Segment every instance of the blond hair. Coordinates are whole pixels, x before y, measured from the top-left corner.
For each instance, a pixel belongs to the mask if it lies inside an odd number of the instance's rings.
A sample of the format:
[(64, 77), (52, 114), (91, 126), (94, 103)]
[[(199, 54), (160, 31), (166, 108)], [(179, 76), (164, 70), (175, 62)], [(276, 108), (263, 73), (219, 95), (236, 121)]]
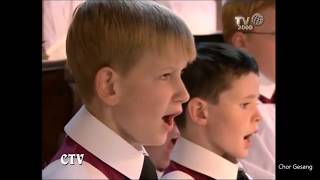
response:
[(254, 14), (263, 9), (270, 7), (275, 7), (275, 0), (227, 0), (222, 9), (222, 14), (223, 34), (224, 38), (226, 41), (230, 41), (230, 39), (234, 33), (238, 31), (237, 26), (235, 22), (235, 16), (251, 17)]
[(184, 22), (177, 16), (172, 13), (165, 7), (151, 1), (116, 0), (104, 1), (87, 1), (80, 5), (75, 11), (74, 17), (68, 32), (66, 45), (68, 65), (73, 76), (83, 101), (86, 103), (90, 102), (93, 94), (94, 81), (96, 73), (99, 69), (105, 66), (109, 66), (121, 74), (126, 75), (129, 71), (138, 61), (141, 56), (147, 51), (152, 51), (160, 53), (164, 51), (168, 42), (173, 42), (186, 54), (190, 61), (194, 58), (196, 53), (193, 36)]

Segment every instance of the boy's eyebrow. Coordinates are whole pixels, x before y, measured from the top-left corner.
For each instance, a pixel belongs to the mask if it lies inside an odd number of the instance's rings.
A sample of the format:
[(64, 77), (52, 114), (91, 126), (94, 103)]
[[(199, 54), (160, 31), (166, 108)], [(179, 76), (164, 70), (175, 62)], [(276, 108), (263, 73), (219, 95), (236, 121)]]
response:
[[(176, 70), (177, 70), (177, 66), (173, 65), (165, 65), (159, 69), (162, 71), (165, 70), (173, 70), (171, 71)], [(184, 70), (187, 66), (189, 64), (185, 63), (181, 68), (181, 70)]]
[(170, 71), (174, 70), (174, 67), (170, 66), (165, 66), (158, 69), (161, 71), (171, 70)]
[(256, 94), (253, 94), (249, 95), (243, 98), (248, 99), (254, 99), (258, 97), (258, 95)]

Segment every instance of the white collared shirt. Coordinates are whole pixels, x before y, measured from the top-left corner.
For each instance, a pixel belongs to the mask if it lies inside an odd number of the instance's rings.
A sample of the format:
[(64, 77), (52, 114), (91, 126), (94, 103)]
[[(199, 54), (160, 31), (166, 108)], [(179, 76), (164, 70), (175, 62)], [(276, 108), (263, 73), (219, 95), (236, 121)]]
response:
[(260, 94), (261, 94), (266, 97), (270, 99), (271, 99), (272, 96), (274, 92), (275, 88), (275, 82), (274, 82), (269, 79), (264, 75), (261, 72), (259, 75), (259, 79), (260, 85), (259, 90)]
[[(215, 179), (236, 179), (238, 171), (239, 165), (231, 162), (216, 154), (215, 153), (204, 148), (182, 137), (180, 137), (177, 141), (173, 149), (171, 156), (171, 160), (172, 160), (188, 168), (205, 175), (211, 177)], [(173, 171), (166, 174), (160, 179), (193, 179), (191, 176), (181, 171)]]
[[(275, 104), (264, 104), (261, 102), (258, 103), (258, 108), (262, 118), (261, 122), (258, 126), (258, 133), (251, 137), (252, 146), (249, 150), (249, 154), (245, 159), (241, 160), (241, 162), (246, 172), (247, 172), (255, 179), (275, 179)], [(267, 78), (262, 74), (260, 74), (260, 94), (268, 98), (271, 98), (275, 90), (275, 83)]]
[[(144, 154), (147, 154), (143, 146), (141, 147), (142, 151), (139, 151), (113, 131), (98, 120), (91, 114), (87, 110), (83, 105), (81, 108), (65, 127), (66, 134), (72, 138), (72, 139), (101, 160), (130, 179), (139, 179), (143, 165), (144, 159)], [(109, 179), (104, 174), (90, 164), (85, 162), (81, 165), (62, 165), (58, 159), (48, 165), (42, 172), (43, 178), (47, 179), (60, 179), (58, 178), (67, 179)]]
[(165, 171), (162, 171), (156, 170), (156, 173), (159, 180), (162, 176), (164, 172)]

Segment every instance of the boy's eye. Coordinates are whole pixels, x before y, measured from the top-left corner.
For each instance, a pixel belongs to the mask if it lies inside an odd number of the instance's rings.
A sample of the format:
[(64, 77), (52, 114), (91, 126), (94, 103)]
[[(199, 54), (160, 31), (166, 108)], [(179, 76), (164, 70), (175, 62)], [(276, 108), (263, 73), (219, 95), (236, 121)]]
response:
[(243, 103), (239, 105), (241, 106), (240, 107), (244, 109), (251, 103)]
[(169, 78), (170, 78), (171, 74), (172, 73), (166, 73), (160, 76), (161, 81), (162, 80), (165, 80)]

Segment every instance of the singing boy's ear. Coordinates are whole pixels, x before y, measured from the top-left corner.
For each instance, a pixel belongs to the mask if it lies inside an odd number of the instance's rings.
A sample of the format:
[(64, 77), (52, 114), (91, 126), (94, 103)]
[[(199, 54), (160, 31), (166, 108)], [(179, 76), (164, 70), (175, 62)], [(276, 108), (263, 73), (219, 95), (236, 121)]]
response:
[(186, 109), (189, 116), (192, 122), (196, 124), (201, 126), (205, 126), (207, 124), (208, 116), (208, 103), (204, 100), (200, 98), (196, 97), (194, 98), (193, 98), (188, 102), (187, 109)]
[(97, 71), (95, 78), (95, 91), (98, 97), (106, 104), (112, 106), (118, 103), (119, 99), (119, 93), (118, 86), (119, 76), (112, 68), (105, 66), (107, 67), (103, 67)]
[(236, 32), (232, 35), (231, 40), (232, 45), (236, 47), (241, 49), (245, 49), (246, 47), (247, 42), (247, 38), (243, 32)]

